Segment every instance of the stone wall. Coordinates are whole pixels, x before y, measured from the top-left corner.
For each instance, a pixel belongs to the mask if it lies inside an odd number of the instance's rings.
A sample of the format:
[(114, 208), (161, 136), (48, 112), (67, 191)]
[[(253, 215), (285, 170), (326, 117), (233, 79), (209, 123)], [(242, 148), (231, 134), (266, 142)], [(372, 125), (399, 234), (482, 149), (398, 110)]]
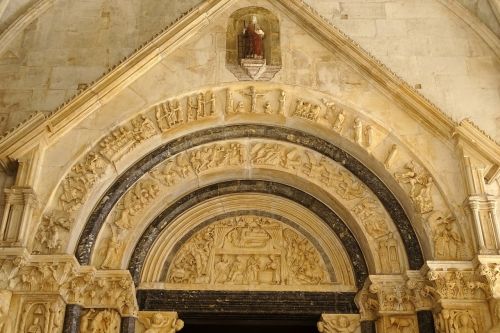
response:
[[(31, 23), (13, 34), (14, 38), (0, 49), (0, 126), (4, 129), (14, 126), (35, 110), (50, 111), (98, 78), (108, 69), (182, 14), (201, 1), (126, 1), (97, 0), (87, 1), (57, 1), (44, 1), (53, 4)], [(498, 141), (500, 137), (500, 119), (498, 115), (500, 71), (498, 58), (489, 46), (460, 18), (438, 0), (385, 0), (376, 2), (365, 0), (347, 1), (309, 0), (312, 6), (411, 84), (421, 88), (421, 92), (457, 121), (469, 116), (484, 130)], [(7, 4), (2, 20), (3, 24), (12, 20), (19, 11), (12, 1), (3, 1)], [(16, 1), (15, 5), (27, 5), (28, 1)]]

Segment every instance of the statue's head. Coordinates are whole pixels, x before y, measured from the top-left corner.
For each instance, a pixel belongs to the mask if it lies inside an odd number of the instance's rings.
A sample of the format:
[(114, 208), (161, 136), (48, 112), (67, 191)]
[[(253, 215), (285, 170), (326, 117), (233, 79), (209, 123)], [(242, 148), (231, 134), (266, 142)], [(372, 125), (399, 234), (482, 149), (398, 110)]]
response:
[(158, 325), (162, 323), (163, 321), (163, 316), (160, 314), (159, 313), (155, 313), (153, 316), (152, 321), (153, 324)]
[(462, 313), (459, 318), (461, 326), (464, 327), (469, 327), (469, 323), (470, 319), (468, 314), (466, 313)]
[(339, 318), (338, 316), (338, 323), (339, 327), (343, 328), (347, 328), (349, 325), (349, 320), (348, 318), (344, 316), (340, 316)]
[(257, 18), (254, 14), (252, 17), (252, 23), (255, 24), (257, 23)]

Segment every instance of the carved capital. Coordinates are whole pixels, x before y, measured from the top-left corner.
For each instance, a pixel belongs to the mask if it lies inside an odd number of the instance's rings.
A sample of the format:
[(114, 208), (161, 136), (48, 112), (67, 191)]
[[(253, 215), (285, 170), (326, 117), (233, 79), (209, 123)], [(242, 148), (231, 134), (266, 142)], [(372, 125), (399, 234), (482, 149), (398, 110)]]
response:
[(369, 278), (371, 282), (369, 289), (370, 292), (377, 295), (378, 301), (380, 305), (379, 310), (379, 315), (396, 314), (413, 314), (415, 311), (415, 307), (413, 303), (413, 298), (412, 291), (408, 289), (405, 281), (402, 276), (386, 275), (376, 275)]
[(489, 285), (485, 279), (472, 268), (472, 264), (468, 263), (463, 263), (463, 265), (457, 262), (457, 267), (451, 267), (450, 262), (443, 265), (433, 263), (431, 268), (427, 273), (427, 279), (431, 282), (432, 292), (437, 294), (440, 301), (447, 300), (480, 300), (484, 299), (490, 295)]
[(486, 281), (488, 282), (489, 290), (493, 298), (498, 299), (500, 298), (500, 256), (494, 255), (482, 255), (478, 257), (478, 262), (477, 271), (478, 275), (483, 276)]
[(354, 314), (350, 315), (342, 314), (322, 314), (320, 321), (317, 324), (318, 331), (321, 333), (361, 333), (360, 324), (360, 315)]
[(435, 304), (436, 294), (434, 288), (430, 286), (428, 281), (419, 272), (415, 271), (408, 271), (406, 275), (407, 275), (406, 286), (410, 292), (411, 296), (411, 300), (414, 306), (416, 311), (429, 310), (433, 308)]
[(60, 256), (32, 256), (28, 258), (21, 256), (13, 256), (0, 258), (0, 288), (20, 292), (42, 292), (61, 295), (68, 304), (78, 304), (88, 308), (108, 308), (115, 309), (123, 316), (134, 316), (138, 310), (135, 295), (135, 287), (128, 271), (98, 271), (91, 267), (80, 267), (73, 256), (62, 255)]

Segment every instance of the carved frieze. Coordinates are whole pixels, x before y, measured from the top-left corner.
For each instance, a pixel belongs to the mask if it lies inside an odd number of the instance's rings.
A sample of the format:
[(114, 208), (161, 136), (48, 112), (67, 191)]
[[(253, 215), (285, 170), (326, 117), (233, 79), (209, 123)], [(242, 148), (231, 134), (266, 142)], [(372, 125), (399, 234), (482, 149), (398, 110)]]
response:
[(321, 333), (361, 333), (360, 324), (360, 315), (334, 314), (322, 314), (321, 319), (317, 324), (318, 331)]
[(140, 311), (138, 315), (138, 322), (137, 333), (174, 333), (180, 331), (184, 327), (184, 323), (178, 316), (176, 312), (160, 312), (144, 311)]
[(464, 300), (479, 299), (484, 299), (490, 293), (488, 284), (473, 270), (430, 270), (427, 274), (428, 280), (433, 282), (433, 293), (436, 293), (442, 299), (460, 299)]
[(95, 264), (100, 268), (109, 269), (119, 269), (127, 237), (138, 222), (138, 218), (155, 200), (163, 191), (203, 173), (219, 168), (243, 167), (248, 165), (278, 168), (300, 174), (319, 183), (343, 200), (352, 201), (352, 213), (359, 218), (371, 237), (375, 238), (377, 242), (375, 247), (380, 253), (379, 258), (382, 271), (388, 273), (397, 273), (401, 271), (400, 262), (401, 254), (397, 240), (389, 227), (384, 209), (372, 193), (356, 178), (348, 171), (327, 157), (300, 147), (269, 141), (253, 140), (249, 142), (230, 141), (210, 144), (182, 152), (169, 158), (155, 168), (144, 178), (131, 187), (118, 203), (110, 221), (107, 222), (105, 232), (99, 242)]
[(90, 152), (84, 157), (82, 161), (74, 165), (69, 173), (62, 182), (61, 188), (62, 192), (59, 197), (59, 204), (62, 210), (69, 212), (76, 210), (81, 206), (88, 195), (90, 189), (105, 172), (107, 164), (100, 154), (94, 152)]
[(104, 309), (100, 310), (94, 309), (88, 309), (82, 316), (80, 322), (80, 333), (94, 333), (98, 332), (115, 333), (120, 333), (120, 324), (121, 318), (119, 314), (115, 311), (110, 309)]
[(416, 316), (412, 315), (391, 315), (389, 316), (385, 316), (380, 319), (379, 328), (381, 332), (390, 333), (415, 333), (419, 332), (418, 324)]
[(311, 285), (327, 285), (332, 282), (322, 256), (309, 240), (290, 227), (282, 223), (271, 219), (253, 216), (240, 216), (242, 217), (229, 218), (208, 226), (198, 232), (187, 241), (174, 256), (168, 269), (167, 284), (211, 285), (218, 289), (233, 285), (240, 286), (264, 286), (283, 285), (288, 286)]
[(61, 333), (63, 328), (63, 324), (65, 305), (61, 298), (56, 294), (50, 294), (44, 295), (39, 294), (35, 295), (21, 295), (17, 315), (16, 326), (15, 332), (32, 333), (49, 333), (47, 332)]
[(484, 332), (482, 328), (483, 325), (481, 324), (480, 319), (478, 320), (476, 311), (472, 310), (460, 309), (443, 309), (440, 313), (435, 316), (435, 321), (436, 329), (438, 333), (453, 333), (458, 332), (477, 333)]
[(217, 111), (217, 94), (213, 91), (208, 91), (206, 92), (200, 92), (193, 96), (188, 96), (180, 100), (178, 99), (173, 99), (160, 104), (156, 105), (154, 111), (158, 127), (162, 132), (166, 132), (179, 126), (203, 119), (215, 115)]

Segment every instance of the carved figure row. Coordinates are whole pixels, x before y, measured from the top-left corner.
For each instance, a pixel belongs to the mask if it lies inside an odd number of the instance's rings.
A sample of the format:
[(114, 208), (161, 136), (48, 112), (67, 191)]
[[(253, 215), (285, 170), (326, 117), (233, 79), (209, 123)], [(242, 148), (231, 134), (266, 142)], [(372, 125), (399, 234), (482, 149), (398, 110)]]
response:
[(251, 146), (251, 161), (253, 165), (266, 165), (273, 166), (300, 172), (309, 177), (317, 180), (331, 188), (341, 197), (346, 200), (350, 200), (362, 198), (367, 195), (367, 191), (363, 184), (356, 179), (347, 171), (336, 166), (327, 158), (314, 153), (293, 147), (289, 147), (276, 143), (258, 143)]
[(160, 104), (155, 107), (155, 115), (158, 126), (162, 132), (166, 132), (175, 127), (215, 115), (217, 111), (216, 97), (216, 93), (212, 91), (203, 93), (203, 92), (198, 93), (195, 97), (189, 96), (182, 102), (177, 99), (171, 100), (164, 103)]
[(378, 247), (381, 252), (381, 266), (384, 272), (400, 273), (399, 260), (399, 250), (396, 240), (390, 232), (382, 208), (376, 200), (369, 198), (365, 198), (368, 194), (366, 187), (347, 171), (337, 166), (325, 157), (305, 150), (276, 143), (261, 143), (251, 144), (247, 158), (247, 148), (242, 144), (235, 141), (222, 144), (216, 143), (181, 153), (170, 158), (150, 172), (151, 179), (146, 179), (139, 182), (131, 188), (117, 206), (113, 223), (109, 224), (110, 234), (104, 241), (99, 251), (104, 259), (100, 267), (106, 269), (119, 267), (119, 262), (124, 248), (127, 235), (124, 231), (131, 230), (134, 226), (136, 216), (160, 194), (161, 186), (170, 187), (189, 177), (193, 176), (214, 168), (237, 166), (245, 164), (248, 160), (254, 165), (264, 165), (278, 167), (301, 173), (306, 176), (322, 183), (345, 200), (364, 199), (353, 207), (353, 213), (359, 217), (370, 235), (378, 240)]
[(228, 285), (315, 285), (330, 283), (330, 278), (322, 258), (316, 249), (306, 238), (279, 222), (265, 218), (245, 216), (223, 220), (211, 225), (198, 232), (182, 246), (173, 259), (167, 278), (168, 283), (195, 284)]

